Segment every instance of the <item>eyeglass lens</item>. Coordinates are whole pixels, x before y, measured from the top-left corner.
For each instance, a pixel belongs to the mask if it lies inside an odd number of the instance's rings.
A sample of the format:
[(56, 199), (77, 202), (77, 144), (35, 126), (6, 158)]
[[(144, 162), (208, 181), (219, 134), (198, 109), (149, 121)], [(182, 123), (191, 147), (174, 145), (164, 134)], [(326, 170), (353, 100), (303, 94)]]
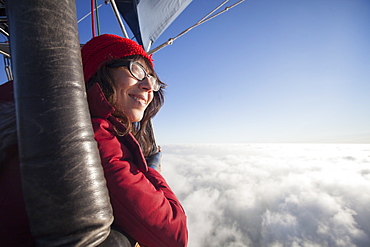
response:
[(158, 91), (160, 88), (160, 86), (157, 80), (157, 78), (148, 74), (147, 73), (143, 67), (140, 64), (133, 62), (130, 65), (130, 70), (133, 76), (137, 78), (136, 79), (140, 80), (144, 80), (147, 76), (149, 80), (154, 89), (154, 91)]

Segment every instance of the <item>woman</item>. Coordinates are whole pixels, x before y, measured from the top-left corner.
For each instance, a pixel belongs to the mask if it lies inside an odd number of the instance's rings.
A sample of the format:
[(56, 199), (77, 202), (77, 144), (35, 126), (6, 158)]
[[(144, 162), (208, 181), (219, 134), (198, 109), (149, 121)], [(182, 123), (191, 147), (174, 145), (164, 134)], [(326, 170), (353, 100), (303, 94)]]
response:
[[(84, 45), (81, 52), (83, 65), (84, 76), (87, 87), (87, 95), (94, 132), (94, 136), (97, 141), (114, 215), (113, 228), (117, 229), (144, 246), (169, 246), (174, 247), (187, 245), (187, 236), (186, 215), (180, 203), (162, 176), (158, 173), (158, 163), (151, 163), (149, 168), (145, 158), (155, 160), (160, 154), (149, 155), (158, 147), (152, 147), (151, 136), (146, 133), (150, 119), (157, 113), (163, 103), (163, 89), (165, 85), (157, 77), (154, 71), (151, 57), (138, 44), (131, 40), (112, 35), (105, 34), (94, 38)], [(28, 224), (24, 212), (24, 205), (19, 210), (23, 223), (17, 228), (27, 233), (22, 235), (29, 238)], [(17, 201), (23, 204), (22, 199), (18, 197)]]
[(136, 42), (113, 35), (102, 35), (92, 39), (82, 47), (82, 57), (85, 80), (87, 84), (88, 99), (93, 126), (101, 157), (115, 219), (113, 225), (119, 228), (140, 243), (147, 246), (185, 246), (187, 241), (186, 219), (185, 214), (178, 200), (161, 175), (153, 169), (147, 167), (144, 156), (151, 152), (150, 141), (145, 134), (148, 121), (156, 114), (163, 103), (163, 94), (162, 89), (165, 85), (159, 81), (153, 69), (151, 58)]

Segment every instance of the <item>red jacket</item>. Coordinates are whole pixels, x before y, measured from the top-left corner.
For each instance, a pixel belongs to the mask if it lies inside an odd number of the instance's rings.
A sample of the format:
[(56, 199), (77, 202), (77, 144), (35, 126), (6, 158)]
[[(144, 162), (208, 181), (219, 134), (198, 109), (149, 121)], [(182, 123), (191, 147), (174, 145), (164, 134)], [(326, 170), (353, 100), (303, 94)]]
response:
[(156, 170), (147, 167), (147, 165), (138, 143), (134, 137), (130, 134), (123, 136), (117, 136), (115, 129), (125, 132), (125, 128), (116, 118), (111, 115), (114, 110), (106, 100), (98, 84), (96, 84), (88, 90), (88, 99), (95, 136), (98, 146), (106, 179), (114, 215), (114, 225), (128, 234), (133, 238), (143, 245), (150, 247), (180, 247), (187, 246), (187, 236), (186, 215), (179, 201), (168, 185), (165, 180)]
[[(143, 245), (150, 247), (182, 247), (187, 245), (187, 236), (186, 215), (178, 200), (167, 184), (163, 177), (155, 170), (148, 167), (136, 139), (130, 134), (123, 136), (116, 136), (115, 128), (124, 131), (125, 127), (112, 116), (113, 109), (106, 100), (98, 84), (88, 89), (88, 98), (94, 131), (101, 157), (115, 219), (113, 225), (128, 234)], [(22, 194), (19, 164), (16, 145), (8, 147), (5, 159), (0, 164), (0, 246), (34, 246), (34, 240), (30, 232)]]
[(24, 203), (21, 185), (21, 180), (19, 162), (17, 154), (18, 150), (17, 146), (13, 145), (7, 149), (7, 157), (0, 164), (0, 246), (7, 247), (31, 247), (36, 246), (34, 239), (31, 234), (29, 227), (28, 219)]
[[(13, 102), (13, 108), (14, 106), (13, 82), (7, 82), (7, 83), (0, 85), (0, 106), (5, 108), (0, 108), (0, 192), (0, 246), (9, 247), (28, 247), (35, 246), (35, 241), (30, 232), (28, 218), (26, 212), (22, 191), (20, 169), (19, 165), (17, 141), (16, 134), (16, 123), (7, 122), (9, 118), (8, 114), (12, 114), (13, 119), (15, 114), (15, 108), (14, 112), (4, 109), (9, 107), (2, 104)], [(9, 137), (9, 133), (14, 133), (14, 136)], [(4, 112), (10, 112), (5, 115)]]

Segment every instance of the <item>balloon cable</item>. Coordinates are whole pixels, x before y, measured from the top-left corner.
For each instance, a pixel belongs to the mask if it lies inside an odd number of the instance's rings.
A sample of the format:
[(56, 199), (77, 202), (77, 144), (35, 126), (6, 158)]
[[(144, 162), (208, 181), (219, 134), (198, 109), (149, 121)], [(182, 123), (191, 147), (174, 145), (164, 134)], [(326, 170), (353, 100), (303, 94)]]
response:
[[(99, 15), (98, 8), (99, 7), (95, 8), (96, 17), (97, 33), (99, 36), (100, 34), (100, 24)], [(95, 0), (95, 6), (99, 5), (98, 4), (97, 0)]]
[(91, 0), (91, 18), (92, 32), (92, 36), (94, 37), (96, 36), (95, 21), (95, 0)]
[(173, 38), (171, 38), (167, 41), (155, 48), (149, 51), (148, 54), (153, 54), (158, 51), (167, 46), (172, 44), (175, 40), (188, 32), (194, 28), (204, 23), (225, 12), (241, 3), (246, 0), (241, 0), (234, 4), (215, 14), (212, 14), (227, 2), (230, 0), (226, 0), (221, 4), (204, 17), (195, 24), (182, 32)]

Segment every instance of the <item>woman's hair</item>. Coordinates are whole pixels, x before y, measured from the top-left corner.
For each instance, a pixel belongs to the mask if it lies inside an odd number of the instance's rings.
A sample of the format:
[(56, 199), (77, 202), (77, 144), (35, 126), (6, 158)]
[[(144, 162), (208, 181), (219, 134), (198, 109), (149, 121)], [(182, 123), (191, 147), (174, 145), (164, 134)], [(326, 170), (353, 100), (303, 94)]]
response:
[(88, 82), (87, 87), (89, 87), (96, 83), (100, 85), (105, 96), (108, 101), (115, 109), (114, 115), (121, 120), (128, 130), (124, 133), (116, 133), (123, 136), (129, 132), (133, 134), (141, 146), (144, 156), (147, 156), (153, 153), (158, 148), (152, 145), (155, 143), (150, 121), (158, 112), (164, 103), (164, 94), (163, 90), (167, 85), (158, 79), (160, 86), (159, 91), (153, 91), (153, 99), (144, 112), (143, 117), (140, 122), (133, 123), (129, 121), (125, 114), (116, 107), (117, 96), (116, 91), (116, 86), (110, 70), (118, 68), (112, 68), (112, 65), (126, 61), (136, 61), (142, 58), (145, 62), (145, 67), (149, 69), (148, 73), (154, 76), (157, 76), (150, 62), (145, 58), (139, 55), (134, 55), (119, 59), (112, 60), (104, 64)]

